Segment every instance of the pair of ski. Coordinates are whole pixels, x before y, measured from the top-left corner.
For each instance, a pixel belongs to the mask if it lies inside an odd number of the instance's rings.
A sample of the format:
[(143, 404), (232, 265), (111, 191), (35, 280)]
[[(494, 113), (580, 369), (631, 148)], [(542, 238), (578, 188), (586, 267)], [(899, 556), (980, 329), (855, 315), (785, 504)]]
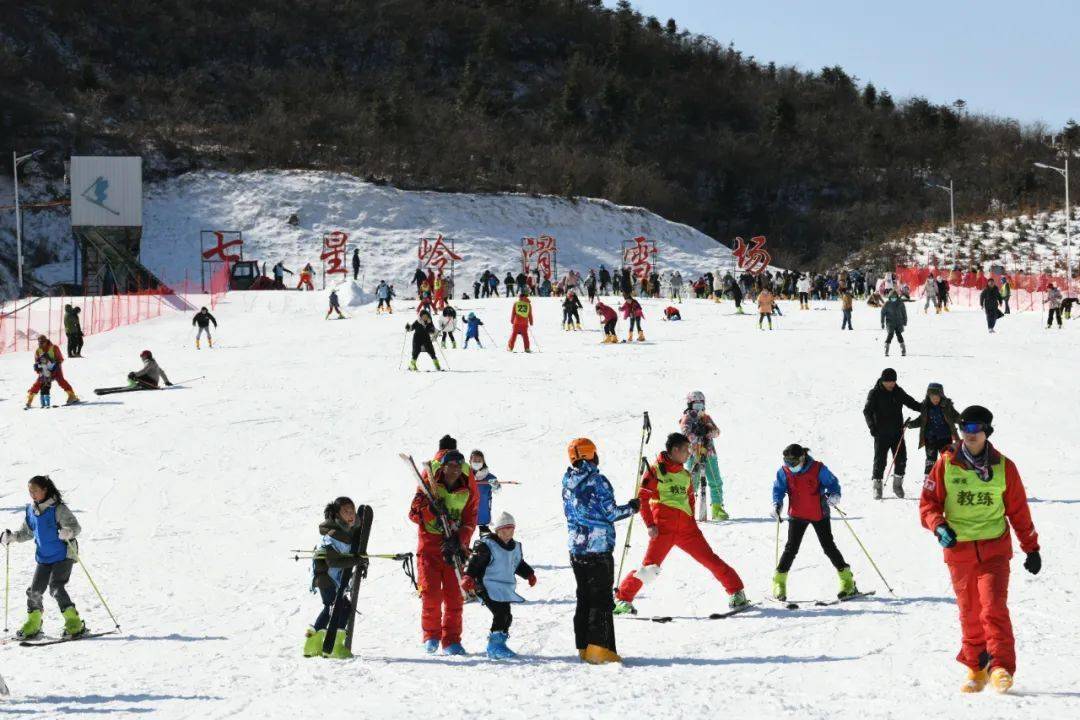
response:
[(113, 630), (98, 632), (85, 632), (76, 636), (65, 636), (58, 638), (54, 638), (39, 636), (35, 639), (25, 639), (19, 640), (20, 647), (43, 647), (87, 639), (90, 639), (115, 634), (119, 631)]
[[(357, 559), (355, 564), (343, 570), (340, 583), (335, 598), (325, 636), (323, 646), (323, 655), (330, 655), (333, 651), (338, 632), (345, 631), (344, 647), (351, 653), (357, 610), (358, 591), (362, 580), (367, 574), (366, 555), (373, 517), (372, 507), (366, 505), (362, 505), (357, 508), (357, 520), (359, 527), (350, 546), (350, 554)], [(344, 628), (340, 628), (340, 617), (347, 613), (348, 619)]]
[(203, 379), (204, 375), (199, 377), (181, 381), (174, 383), (170, 386), (159, 387), (140, 384), (94, 389), (95, 395), (104, 395), (140, 391), (167, 390), (182, 387), (184, 384)]
[[(678, 619), (695, 620), (706, 619), (713, 620), (717, 620), (729, 618), (758, 607), (761, 603), (753, 602), (746, 605), (723, 612), (713, 613), (706, 617), (684, 618)], [(663, 624), (674, 621), (676, 618), (672, 616), (649, 616), (621, 615), (620, 617), (631, 620), (659, 623)]]
[(822, 600), (801, 600), (797, 601), (785, 600), (781, 600), (772, 596), (767, 596), (767, 599), (784, 607), (789, 610), (797, 610), (804, 605), (814, 607), (827, 607), (837, 605), (855, 600), (863, 599), (876, 595), (876, 589), (864, 592), (860, 592), (841, 598), (834, 599), (826, 601)]

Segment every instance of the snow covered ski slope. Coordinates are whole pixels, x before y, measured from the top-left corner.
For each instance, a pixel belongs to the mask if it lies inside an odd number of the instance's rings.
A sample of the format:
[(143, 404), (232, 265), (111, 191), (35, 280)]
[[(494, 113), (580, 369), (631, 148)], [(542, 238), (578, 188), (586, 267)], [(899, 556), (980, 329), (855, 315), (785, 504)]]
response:
[[(364, 717), (515, 718), (717, 717), (1066, 719), (1080, 717), (1079, 544), (1075, 377), (1080, 325), (1047, 331), (1037, 314), (1010, 315), (989, 335), (980, 313), (911, 314), (906, 357), (883, 358), (877, 312), (858, 304), (852, 332), (840, 332), (840, 309), (801, 311), (786, 301), (774, 331), (758, 331), (755, 315), (736, 316), (730, 302), (684, 301), (682, 323), (659, 322), (663, 301), (644, 300), (646, 342), (603, 346), (595, 316), (585, 308), (583, 332), (562, 332), (557, 299), (535, 299), (537, 353), (507, 353), (510, 307), (506, 299), (461, 302), (485, 321), (484, 350), (446, 350), (448, 373), (398, 371), (408, 310), (377, 316), (372, 305), (348, 308), (350, 319), (326, 321), (324, 293), (231, 293), (216, 309), (215, 347), (196, 351), (189, 317), (164, 317), (87, 339), (84, 359), (67, 360), (65, 373), (87, 405), (22, 411), (32, 377), (26, 352), (0, 357), (0, 434), (3, 438), (2, 527), (17, 527), (32, 474), (51, 474), (82, 524), (81, 555), (122, 627), (118, 634), (41, 648), (0, 647), (0, 671), (12, 690), (0, 713), (43, 718), (108, 713), (111, 717), (198, 718), (303, 718), (361, 713)], [(717, 445), (730, 522), (703, 526), (708, 541), (742, 577), (751, 600), (763, 601), (773, 572), (775, 533), (769, 492), (785, 445), (800, 442), (834, 471), (844, 487), (841, 505), (897, 595), (891, 597), (842, 522), (833, 531), (860, 587), (877, 595), (839, 605), (789, 610), (770, 602), (726, 620), (704, 619), (726, 609), (726, 595), (712, 576), (676, 549), (635, 603), (642, 616), (672, 616), (667, 624), (616, 619), (621, 666), (583, 666), (573, 644), (574, 579), (569, 569), (560, 488), (570, 438), (592, 437), (620, 503), (632, 494), (642, 411), (649, 410), (654, 428), (650, 459), (676, 424), (689, 390), (702, 390), (721, 432)], [(982, 403), (996, 414), (994, 443), (1016, 462), (1027, 486), (1044, 561), (1041, 575), (1028, 575), (1014, 558), (1010, 600), (1019, 662), (1013, 694), (961, 695), (957, 611), (940, 547), (917, 520), (921, 454), (913, 431), (906, 500), (870, 498), (871, 441), (860, 412), (868, 391), (886, 365), (898, 369), (900, 385), (920, 400), (929, 381), (941, 382), (958, 407)], [(360, 596), (352, 660), (304, 659), (304, 631), (321, 608), (305, 561), (295, 562), (294, 550), (314, 547), (323, 506), (342, 493), (374, 507), (371, 553), (414, 551), (417, 529), (406, 517), (415, 486), (396, 454), (430, 457), (445, 432), (457, 438), (463, 451), (482, 448), (493, 471), (509, 484), (495, 495), (494, 510), (513, 513), (525, 556), (540, 580), (534, 589), (520, 581), (509, 644), (521, 658), (495, 663), (483, 656), (491, 615), (476, 603), (464, 608), (464, 657), (427, 656), (420, 646), (419, 601), (397, 562), (374, 559)], [(790, 598), (810, 601), (835, 597), (836, 573), (809, 536), (788, 579)], [(92, 388), (121, 384), (148, 347), (178, 388), (94, 398)], [(32, 545), (11, 545), (11, 624), (18, 628), (34, 562)], [(91, 630), (109, 630), (113, 625), (78, 567), (68, 588)], [(45, 633), (59, 635), (60, 617), (52, 598), (45, 597)], [(646, 543), (639, 520), (626, 566), (638, 567)]]

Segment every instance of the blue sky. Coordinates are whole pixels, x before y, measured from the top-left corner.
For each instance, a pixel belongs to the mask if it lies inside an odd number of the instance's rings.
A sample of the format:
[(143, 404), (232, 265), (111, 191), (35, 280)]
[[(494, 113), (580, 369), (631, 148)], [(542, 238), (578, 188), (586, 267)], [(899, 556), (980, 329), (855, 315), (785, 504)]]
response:
[[(969, 111), (1016, 118), (1025, 123), (1043, 121), (1055, 132), (1071, 117), (1080, 122), (1080, 46), (1075, 35), (1080, 28), (1080, 0), (933, 0), (818, 0), (630, 0), (642, 15), (654, 15), (663, 22), (674, 17), (680, 28), (710, 36), (760, 60), (815, 71), (826, 65), (839, 65), (862, 82), (870, 81), (899, 100), (919, 94), (936, 103), (951, 103), (959, 97), (967, 101)], [(615, 7), (615, 0), (604, 0), (606, 6)]]

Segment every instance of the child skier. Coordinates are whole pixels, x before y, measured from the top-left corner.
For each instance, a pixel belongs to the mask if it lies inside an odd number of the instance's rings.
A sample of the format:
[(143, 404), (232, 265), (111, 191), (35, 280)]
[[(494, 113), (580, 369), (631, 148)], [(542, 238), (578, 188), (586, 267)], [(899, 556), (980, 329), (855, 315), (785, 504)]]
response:
[(445, 349), (447, 338), (449, 338), (453, 349), (456, 349), (456, 341), (454, 334), (457, 328), (457, 312), (451, 305), (447, 303), (441, 313), (439, 324), (439, 329), (441, 333), (441, 347)]
[(774, 311), (777, 307), (774, 296), (770, 290), (766, 288), (759, 293), (757, 300), (759, 312), (759, 329), (763, 330), (762, 321), (767, 319), (769, 330), (773, 329), (771, 318)]
[(406, 324), (405, 329), (413, 332), (412, 353), (409, 369), (417, 372), (417, 359), (422, 351), (427, 353), (432, 359), (437, 372), (442, 370), (431, 339), (437, 331), (432, 322), (430, 314), (425, 310), (420, 312), (418, 318), (415, 322)]
[(0, 534), (0, 544), (6, 546), (13, 542), (21, 543), (33, 539), (36, 546), (35, 558), (37, 565), (27, 595), (28, 618), (15, 635), (21, 639), (31, 639), (40, 635), (42, 630), (43, 599), (46, 588), (56, 601), (64, 619), (63, 637), (77, 637), (86, 632), (86, 627), (66, 590), (73, 566), (78, 555), (77, 537), (81, 531), (79, 523), (63, 500), (62, 495), (48, 476), (35, 476), (28, 482), (28, 489), (32, 502), (26, 505), (22, 526), (17, 531), (5, 530)]
[(392, 314), (393, 312), (391, 305), (392, 292), (392, 288), (387, 284), (385, 280), (381, 280), (375, 292), (378, 303), (376, 310), (377, 315), (385, 310), (388, 313)]
[(563, 302), (563, 330), (581, 330), (579, 311), (583, 306), (575, 292), (571, 290), (567, 292)]
[(339, 299), (336, 290), (331, 291), (329, 298), (329, 308), (324, 319), (329, 319), (332, 312), (336, 312), (339, 319), (345, 319), (345, 317), (342, 313), (339, 304)]
[(959, 440), (957, 428), (959, 417), (952, 400), (944, 395), (941, 383), (929, 383), (924, 401), (921, 404), (921, 414), (908, 421), (906, 428), (919, 428), (919, 448), (925, 448), (924, 480), (928, 477), (941, 451)]
[(630, 295), (629, 291), (624, 294), (624, 303), (619, 307), (623, 315), (624, 319), (629, 319), (630, 323), (628, 333), (627, 342), (633, 341), (633, 332), (636, 326), (638, 332), (637, 341), (642, 342), (646, 340), (642, 330), (641, 323), (643, 316), (643, 311), (639, 302)]
[(772, 491), (774, 509), (772, 515), (779, 524), (785, 496), (788, 496), (788, 538), (773, 578), (773, 596), (780, 601), (787, 600), (787, 577), (808, 526), (813, 526), (822, 549), (838, 573), (840, 585), (837, 597), (842, 599), (856, 595), (858, 591), (850, 568), (837, 548), (832, 534), (829, 508), (837, 503), (841, 495), (840, 483), (824, 464), (811, 458), (808, 449), (793, 443), (783, 450), (783, 464), (777, 472)]
[(198, 327), (197, 334), (195, 340), (196, 348), (200, 350), (200, 340), (204, 332), (207, 336), (209, 348), (213, 348), (213, 341), (209, 327), (211, 321), (216, 329), (218, 325), (215, 317), (210, 313), (206, 307), (202, 307), (198, 313), (193, 317), (192, 325)]
[(505, 645), (512, 620), (511, 603), (525, 602), (515, 591), (516, 582), (515, 575), (525, 579), (531, 588), (538, 582), (534, 571), (524, 559), (521, 544), (514, 540), (515, 520), (509, 513), (502, 512), (495, 526), (495, 533), (482, 536), (474, 545), (462, 583), (462, 589), (469, 593), (477, 593), (493, 616), (486, 652), (488, 657), (494, 660), (513, 658), (517, 655)]
[(466, 319), (466, 332), (464, 348), (467, 348), (469, 340), (474, 340), (479, 348), (483, 349), (479, 334), (479, 327), (484, 324), (474, 313), (470, 312)]
[(494, 492), (499, 490), (500, 484), (497, 478), (488, 468), (484, 454), (481, 450), (475, 449), (470, 453), (469, 464), (473, 472), (477, 487), (479, 499), (477, 521), (481, 538), (491, 533), (489, 525), (491, 518), (491, 511), (492, 499)]
[(729, 516), (723, 506), (723, 479), (719, 470), (714, 440), (719, 434), (719, 430), (713, 420), (705, 411), (705, 397), (701, 391), (693, 391), (687, 394), (687, 406), (680, 419), (680, 431), (690, 439), (692, 446), (692, 467), (697, 463), (704, 463), (706, 481), (709, 487), (712, 520), (717, 521), (729, 520)]
[[(326, 632), (334, 613), (334, 627), (344, 628), (353, 609), (348, 601), (341, 601), (346, 568), (359, 567), (362, 572), (368, 562), (366, 558), (349, 557), (356, 534), (360, 529), (357, 520), (356, 506), (350, 498), (342, 496), (327, 505), (324, 510), (324, 519), (319, 525), (320, 542), (316, 549), (312, 567), (313, 575), (311, 591), (320, 593), (323, 606), (312, 627), (307, 630), (303, 653), (305, 657), (322, 656)], [(327, 657), (342, 658), (347, 656), (348, 651), (345, 647), (346, 632), (339, 632), (335, 635), (333, 651)]]
[(672, 306), (668, 306), (664, 311), (664, 320), (671, 321), (678, 321), (682, 320), (680, 311), (676, 308)]
[(44, 355), (35, 361), (35, 366), (38, 372), (38, 383), (40, 387), (40, 404), (42, 408), (51, 408), (51, 396), (52, 374), (57, 365)]
[(604, 338), (601, 344), (607, 344), (618, 343), (618, 339), (615, 330), (617, 323), (618, 316), (614, 309), (606, 305), (601, 301), (597, 300), (595, 307), (595, 311), (600, 317), (603, 324)]
[(534, 321), (531, 302), (525, 289), (521, 289), (518, 300), (513, 304), (511, 315), (512, 333), (508, 345), (508, 350), (513, 352), (517, 337), (522, 337), (526, 354), (530, 352), (529, 327), (533, 325)]
[(59, 347), (51, 343), (45, 335), (38, 335), (38, 348), (34, 351), (36, 380), (28, 392), (25, 409), (30, 409), (34, 398), (41, 388), (41, 377), (38, 368), (38, 363), (43, 360), (52, 365), (49, 377), (51, 381), (55, 381), (67, 394), (67, 404), (73, 404), (81, 402), (64, 376), (62, 366), (64, 359)]

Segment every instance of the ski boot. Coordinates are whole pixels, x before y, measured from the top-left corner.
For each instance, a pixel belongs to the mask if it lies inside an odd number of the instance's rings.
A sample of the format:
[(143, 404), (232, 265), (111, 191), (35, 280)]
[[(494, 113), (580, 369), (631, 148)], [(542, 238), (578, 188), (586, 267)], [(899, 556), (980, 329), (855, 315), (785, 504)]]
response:
[(894, 474), (892, 482), (892, 487), (894, 494), (897, 498), (902, 499), (905, 497), (903, 486), (903, 476)]
[(456, 342), (456, 340), (451, 340), (451, 349), (457, 349)]
[(28, 410), (31, 409), (34, 398), (36, 395), (36, 393), (28, 393), (26, 403), (24, 409)]
[(346, 634), (342, 629), (335, 634), (333, 647), (330, 653), (322, 652), (322, 657), (336, 659), (348, 659), (353, 657), (352, 652), (345, 646), (346, 638)]
[(407, 368), (411, 371), (418, 371), (417, 364), (416, 360), (411, 360), (409, 364), (409, 368)]
[(984, 667), (976, 671), (969, 668), (967, 680), (961, 686), (961, 693), (976, 693), (981, 692), (990, 681), (989, 675)]
[(200, 342), (199, 338), (198, 340), (197, 338), (195, 341), (196, 348), (197, 350), (201, 349)]
[(883, 483), (882, 479), (875, 478), (872, 480), (873, 488), (873, 498), (876, 500), (881, 500), (883, 495)]
[(20, 629), (16, 633), (16, 637), (20, 639), (32, 639), (37, 637), (41, 634), (42, 628), (42, 616), (43, 614), (41, 610), (35, 610), (28, 613), (27, 619)]
[(616, 652), (598, 645), (588, 645), (582, 653), (582, 658), (586, 663), (594, 665), (599, 665), (611, 663), (621, 663), (622, 659)]
[(623, 600), (616, 600), (616, 601), (613, 611), (613, 615), (636, 615), (637, 611), (631, 602)]
[(439, 639), (432, 638), (424, 641), (424, 648), (426, 653), (431, 654), (436, 653), (439, 648)]
[(508, 636), (506, 632), (492, 632), (489, 636), (489, 641), (486, 650), (486, 654), (490, 659), (495, 660), (507, 659), (517, 657), (515, 653), (507, 647), (506, 643)]
[(63, 637), (69, 637), (73, 638), (78, 637), (85, 633), (87, 629), (76, 608), (73, 606), (62, 611), (64, 622)]
[(624, 341), (628, 343), (633, 341), (633, 335), (632, 331), (628, 333), (628, 335), (626, 341)]
[(887, 341), (885, 344), (885, 357), (889, 357), (889, 349), (890, 345)]
[(850, 567), (846, 567), (838, 571), (838, 575), (840, 583), (840, 588), (837, 595), (838, 599), (842, 599), (856, 595), (859, 592), (856, 586)]
[(999, 694), (1005, 694), (1010, 690), (1013, 684), (1013, 677), (1008, 671), (1001, 667), (996, 667), (989, 673), (989, 682)]
[(729, 596), (728, 605), (730, 609), (738, 609), (746, 606), (750, 604), (749, 600), (747, 599), (743, 590), (739, 590)]
[(904, 343), (900, 343), (901, 355), (902, 356), (906, 356), (906, 346)]
[(462, 656), (467, 654), (466, 651), (459, 641), (448, 645), (443, 648), (443, 654), (449, 656)]
[(322, 647), (325, 639), (326, 629), (317, 631), (309, 627), (305, 634), (305, 640), (303, 650), (303, 657), (313, 657), (320, 656), (322, 652)]
[(575, 323), (574, 328), (574, 330), (579, 331), (583, 330), (580, 324), (581, 323)]
[(435, 367), (437, 371), (442, 372), (443, 370), (437, 358), (433, 361)]
[(642, 331), (639, 330), (637, 338), (638, 343), (639, 342), (643, 342), (645, 341), (645, 337)]
[(772, 589), (773, 597), (778, 600), (784, 601), (787, 599), (786, 586), (787, 574), (785, 571), (784, 573), (777, 571), (774, 575), (772, 582)]
[(209, 348), (213, 349), (213, 340), (212, 338), (208, 338), (208, 344)]
[(46, 409), (51, 407), (51, 395), (47, 394), (42, 394), (40, 398), (41, 407)]
[(65, 404), (70, 405), (77, 404), (82, 401), (75, 395), (74, 391), (67, 391), (67, 400)]
[(711, 516), (713, 521), (725, 521), (729, 519), (729, 515), (724, 509), (721, 503), (711, 503)]

